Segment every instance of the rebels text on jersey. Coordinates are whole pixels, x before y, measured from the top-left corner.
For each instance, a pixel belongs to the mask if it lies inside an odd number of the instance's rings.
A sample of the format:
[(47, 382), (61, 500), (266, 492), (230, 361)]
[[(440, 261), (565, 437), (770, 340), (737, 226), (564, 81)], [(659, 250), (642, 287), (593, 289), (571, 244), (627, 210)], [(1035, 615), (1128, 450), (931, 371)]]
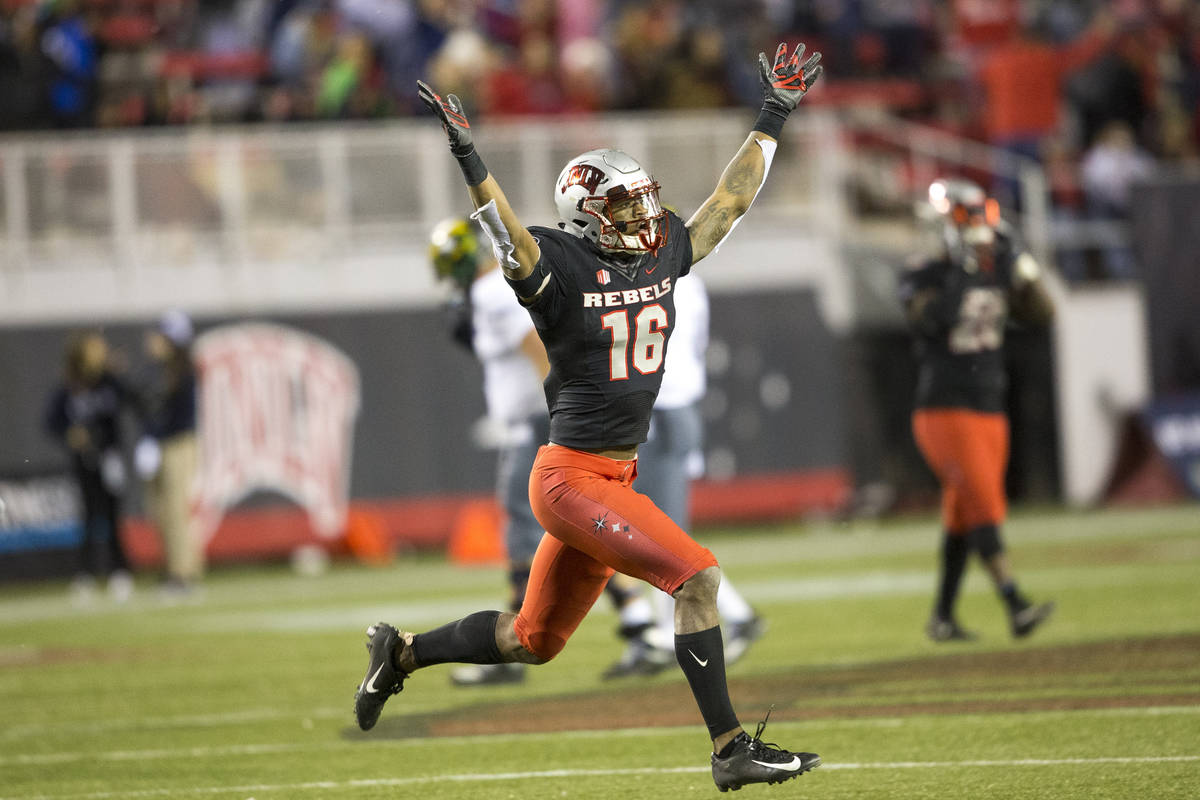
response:
[(948, 302), (949, 319), (928, 320), (916, 330), (915, 350), (920, 366), (915, 404), (917, 408), (964, 407), (985, 412), (1003, 412), (1007, 385), (1003, 349), (1005, 330), (1009, 318), (1014, 262), (1020, 251), (1011, 235), (1001, 229), (991, 245), (964, 248), (964, 253), (955, 258), (949, 256), (920, 263), (908, 271), (901, 281), (901, 296), (909, 296), (926, 289), (940, 289), (939, 304), (930, 304), (929, 309)]
[(528, 307), (552, 367), (543, 387), (551, 417), (550, 441), (569, 447), (588, 450), (624, 448), (646, 440), (652, 406), (659, 389), (667, 344), (675, 320), (674, 282), (691, 269), (692, 251), (688, 231), (680, 218), (668, 211), (666, 243), (653, 255), (648, 253), (621, 261), (607, 256), (592, 242), (558, 230), (540, 227), (528, 228), (540, 247), (542, 264), (551, 276), (540, 295)]

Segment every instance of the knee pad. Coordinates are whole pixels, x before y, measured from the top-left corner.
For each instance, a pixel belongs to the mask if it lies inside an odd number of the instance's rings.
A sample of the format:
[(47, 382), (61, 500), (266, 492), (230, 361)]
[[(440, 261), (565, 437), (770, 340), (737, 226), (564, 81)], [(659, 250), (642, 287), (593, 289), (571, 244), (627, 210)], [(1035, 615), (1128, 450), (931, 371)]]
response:
[(548, 631), (534, 630), (526, 634), (520, 632), (518, 637), (523, 647), (544, 663), (550, 661), (562, 651), (567, 643), (565, 639)]
[(984, 560), (988, 560), (1005, 551), (996, 525), (984, 525), (971, 530), (967, 535), (972, 549)]

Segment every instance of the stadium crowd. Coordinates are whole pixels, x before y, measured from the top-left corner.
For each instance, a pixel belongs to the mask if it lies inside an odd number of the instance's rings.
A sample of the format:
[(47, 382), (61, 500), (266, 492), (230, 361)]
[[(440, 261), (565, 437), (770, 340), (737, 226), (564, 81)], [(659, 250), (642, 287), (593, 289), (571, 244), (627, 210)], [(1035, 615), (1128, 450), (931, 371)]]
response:
[[(1195, 162), (1200, 154), (1200, 4), (1181, 0), (640, 0), (0, 0), (0, 129), (17, 130), (402, 117), (419, 113), (414, 85), (419, 77), (459, 96), (474, 119), (497, 115), (576, 114), (613, 110), (747, 107), (758, 99), (753, 55), (782, 32), (824, 54), (829, 79), (813, 96), (814, 103), (876, 107), (1038, 159), (1046, 166), (1056, 209), (1065, 218), (1120, 219), (1128, 212), (1130, 185), (1161, 162)], [(1109, 275), (1126, 278), (1131, 264), (1119, 252), (1104, 265)]]

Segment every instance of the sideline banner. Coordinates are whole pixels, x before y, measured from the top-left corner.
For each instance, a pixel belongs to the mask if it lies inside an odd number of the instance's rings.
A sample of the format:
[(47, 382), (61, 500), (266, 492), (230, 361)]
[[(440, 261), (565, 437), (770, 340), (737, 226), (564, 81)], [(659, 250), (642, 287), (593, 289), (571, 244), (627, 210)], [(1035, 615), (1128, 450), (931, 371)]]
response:
[(1159, 451), (1166, 459), (1194, 497), (1200, 498), (1200, 393), (1157, 398), (1148, 404), (1143, 412), (1144, 423), (1150, 432)]
[(314, 530), (326, 539), (341, 535), (346, 523), (354, 423), (360, 407), (360, 373), (352, 360), (324, 340), (284, 326), (264, 323), (247, 323), (219, 327), (198, 337), (194, 350), (199, 379), (199, 467), (191, 505), (201, 541), (209, 541), (227, 510), (255, 491), (270, 490), (287, 496), (305, 509)]
[(19, 552), (78, 548), (82, 535), (80, 524), (80, 500), (76, 482), (68, 473), (17, 479), (0, 479), (0, 554)]

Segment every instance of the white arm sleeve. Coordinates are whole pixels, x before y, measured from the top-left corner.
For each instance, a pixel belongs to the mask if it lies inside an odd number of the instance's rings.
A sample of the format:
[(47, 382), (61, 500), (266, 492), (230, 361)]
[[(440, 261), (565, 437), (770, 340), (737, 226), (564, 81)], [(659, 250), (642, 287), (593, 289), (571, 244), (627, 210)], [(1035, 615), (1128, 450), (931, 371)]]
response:
[(494, 256), (502, 268), (509, 271), (519, 269), (520, 264), (513, 256), (515, 248), (509, 233), (501, 220), (494, 198), (471, 214), (471, 218), (477, 220), (492, 242)]

